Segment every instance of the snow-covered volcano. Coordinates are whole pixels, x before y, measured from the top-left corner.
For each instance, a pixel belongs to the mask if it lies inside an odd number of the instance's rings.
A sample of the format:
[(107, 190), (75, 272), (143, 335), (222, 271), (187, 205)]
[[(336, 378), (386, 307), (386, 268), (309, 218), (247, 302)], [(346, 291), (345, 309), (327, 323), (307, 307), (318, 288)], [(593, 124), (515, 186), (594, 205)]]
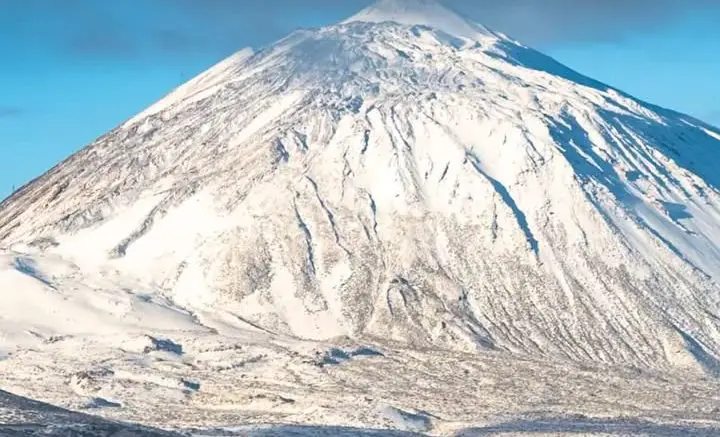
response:
[(378, 23), (393, 22), (412, 26), (419, 25), (425, 25), (452, 35), (466, 37), (472, 40), (486, 36), (494, 36), (493, 32), (483, 26), (469, 21), (443, 6), (434, 0), (378, 0), (376, 3), (347, 19), (344, 23), (362, 22), (371, 23)]
[[(3, 295), (12, 290), (13, 311), (36, 307), (18, 297), (19, 276), (30, 277), (39, 288), (72, 294), (80, 282), (91, 289), (102, 279), (103, 289), (156, 295), (191, 314), (207, 314), (275, 333), (316, 340), (344, 336), (376, 342), (471, 351), (488, 349), (563, 359), (718, 372), (720, 337), (720, 130), (690, 117), (653, 106), (590, 79), (509, 38), (466, 20), (431, 0), (384, 0), (346, 21), (316, 30), (301, 30), (260, 51), (243, 50), (187, 83), (142, 113), (103, 136), (0, 204), (0, 245), (6, 249)], [(62, 334), (66, 326), (3, 313), (1, 318), (23, 324), (19, 332)], [(42, 271), (47, 259), (65, 266), (54, 274)]]

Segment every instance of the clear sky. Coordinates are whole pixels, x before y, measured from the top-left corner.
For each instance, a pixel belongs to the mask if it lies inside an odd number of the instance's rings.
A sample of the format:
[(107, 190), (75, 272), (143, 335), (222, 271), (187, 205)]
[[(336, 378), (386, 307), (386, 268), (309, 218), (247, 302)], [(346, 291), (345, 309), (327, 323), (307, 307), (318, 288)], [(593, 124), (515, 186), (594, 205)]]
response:
[[(0, 198), (37, 176), (73, 152), (141, 110), (184, 81), (242, 47), (266, 45), (298, 27), (313, 27), (341, 20), (372, 1), (361, 0), (0, 0)], [(452, 6), (479, 22), (506, 33), (553, 56), (570, 67), (648, 101), (693, 115), (720, 126), (720, 3), (716, 0), (542, 0), (445, 0)]]

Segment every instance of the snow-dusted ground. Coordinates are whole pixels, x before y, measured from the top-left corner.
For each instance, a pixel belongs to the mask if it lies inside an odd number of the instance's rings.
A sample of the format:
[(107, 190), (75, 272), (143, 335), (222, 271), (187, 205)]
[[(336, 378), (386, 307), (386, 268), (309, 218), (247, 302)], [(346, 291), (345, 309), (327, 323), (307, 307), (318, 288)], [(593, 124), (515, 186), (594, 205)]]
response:
[[(223, 429), (231, 425), (272, 424), (276, 427), (332, 425), (350, 428), (386, 429), (447, 436), (466, 429), (466, 435), (483, 435), (504, 430), (523, 436), (523, 429), (576, 432), (580, 429), (608, 435), (641, 435), (640, 430), (655, 430), (647, 435), (716, 435), (720, 428), (717, 420), (720, 403), (717, 395), (720, 385), (716, 380), (679, 373), (651, 372), (643, 369), (561, 363), (499, 353), (462, 354), (445, 351), (419, 351), (386, 346), (381, 349), (339, 340), (332, 343), (311, 343), (240, 332), (233, 336), (209, 334), (189, 336), (181, 331), (165, 336), (165, 348), (141, 335), (99, 338), (69, 338), (32, 350), (25, 350), (0, 363), (0, 372), (7, 377), (2, 384), (18, 394), (42, 398), (55, 404), (112, 419), (135, 421), (164, 428)], [(210, 431), (196, 432), (201, 435), (213, 435)], [(687, 433), (670, 434), (683, 428)]]
[[(274, 341), (256, 345), (251, 340), (204, 337), (184, 339), (176, 336), (176, 341), (185, 341), (183, 357), (170, 357), (154, 351), (143, 354), (135, 351), (119, 353), (107, 344), (64, 345), (65, 352), (54, 350), (54, 361), (46, 361), (47, 353), (26, 353), (14, 363), (28, 367), (25, 376), (14, 367), (12, 380), (5, 382), (25, 394), (33, 394), (71, 408), (111, 419), (133, 420), (162, 427), (190, 428), (197, 435), (225, 435), (216, 430), (236, 427), (238, 435), (254, 435), (255, 424), (265, 424), (261, 429), (303, 430), (296, 435), (313, 435), (328, 424), (345, 429), (320, 435), (396, 435), (391, 433), (356, 432), (351, 429), (382, 429), (432, 435), (518, 435), (565, 432), (572, 434), (680, 436), (719, 435), (717, 381), (620, 368), (580, 367), (494, 354), (468, 355), (385, 348), (382, 356), (356, 356), (331, 364), (322, 345), (285, 344)], [(198, 389), (182, 388), (181, 380), (192, 380)], [(87, 350), (84, 360), (75, 355), (82, 350)], [(344, 351), (357, 351), (355, 346), (345, 345)], [(266, 433), (259, 435), (295, 435)]]
[[(76, 269), (56, 261), (48, 263), (26, 259), (21, 273), (17, 264), (5, 263), (3, 285), (10, 285), (29, 302), (10, 312), (7, 300), (3, 302), (2, 332), (12, 334), (4, 340), (6, 356), (0, 360), (3, 390), (101, 417), (201, 435), (340, 435), (392, 435), (370, 429), (434, 435), (519, 435), (565, 431), (570, 434), (607, 435), (716, 435), (720, 430), (720, 382), (713, 377), (681, 370), (662, 371), (645, 368), (559, 360), (503, 351), (462, 352), (422, 348), (386, 341), (365, 342), (342, 337), (318, 343), (274, 334), (255, 328), (227, 312), (191, 313), (152, 293), (121, 288), (106, 271), (96, 277), (81, 277)], [(16, 416), (6, 419), (0, 413), (0, 423), (18, 423)], [(25, 315), (23, 320), (8, 319), (8, 314)], [(94, 284), (93, 293), (77, 284)], [(74, 419), (85, 423), (82, 415)]]
[(112, 418), (181, 429), (275, 423), (267, 428), (239, 429), (237, 433), (320, 432), (315, 426), (342, 426), (321, 432), (372, 432), (356, 429), (389, 429), (435, 435), (542, 434), (711, 435), (717, 428), (720, 332), (720, 130), (690, 117), (647, 104), (585, 77), (504, 36), (468, 22), (428, 0), (384, 0), (341, 24), (297, 32), (262, 51), (240, 51), (84, 149), (0, 203), (0, 388), (43, 401)]

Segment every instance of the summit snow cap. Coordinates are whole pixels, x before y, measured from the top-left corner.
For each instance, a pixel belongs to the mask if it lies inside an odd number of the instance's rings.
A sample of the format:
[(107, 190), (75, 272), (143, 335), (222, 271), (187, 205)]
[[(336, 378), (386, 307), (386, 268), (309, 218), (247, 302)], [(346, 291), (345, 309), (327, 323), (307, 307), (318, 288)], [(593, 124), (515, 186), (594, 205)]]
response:
[(394, 22), (409, 25), (425, 25), (458, 37), (476, 39), (496, 36), (493, 32), (478, 24), (470, 21), (434, 0), (378, 0), (375, 4), (361, 11), (357, 14), (344, 21), (344, 23), (359, 22), (379, 23), (386, 22)]

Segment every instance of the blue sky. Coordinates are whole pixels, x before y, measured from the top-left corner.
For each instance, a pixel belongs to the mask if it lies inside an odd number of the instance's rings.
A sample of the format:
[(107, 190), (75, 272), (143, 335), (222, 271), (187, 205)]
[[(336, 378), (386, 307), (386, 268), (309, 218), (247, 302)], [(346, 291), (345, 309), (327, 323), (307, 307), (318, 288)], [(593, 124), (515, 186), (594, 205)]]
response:
[[(166, 94), (170, 90), (241, 47), (265, 45), (298, 27), (313, 27), (338, 21), (368, 4), (370, 0), (269, 0), (261, 1), (237, 0), (0, 0), (0, 199), (11, 193), (12, 188), (20, 186)], [(687, 113), (720, 126), (720, 57), (720, 3), (712, 0), (586, 0), (577, 3), (570, 0), (490, 0), (475, 2), (447, 0), (470, 17), (538, 48), (579, 71), (646, 100)]]

